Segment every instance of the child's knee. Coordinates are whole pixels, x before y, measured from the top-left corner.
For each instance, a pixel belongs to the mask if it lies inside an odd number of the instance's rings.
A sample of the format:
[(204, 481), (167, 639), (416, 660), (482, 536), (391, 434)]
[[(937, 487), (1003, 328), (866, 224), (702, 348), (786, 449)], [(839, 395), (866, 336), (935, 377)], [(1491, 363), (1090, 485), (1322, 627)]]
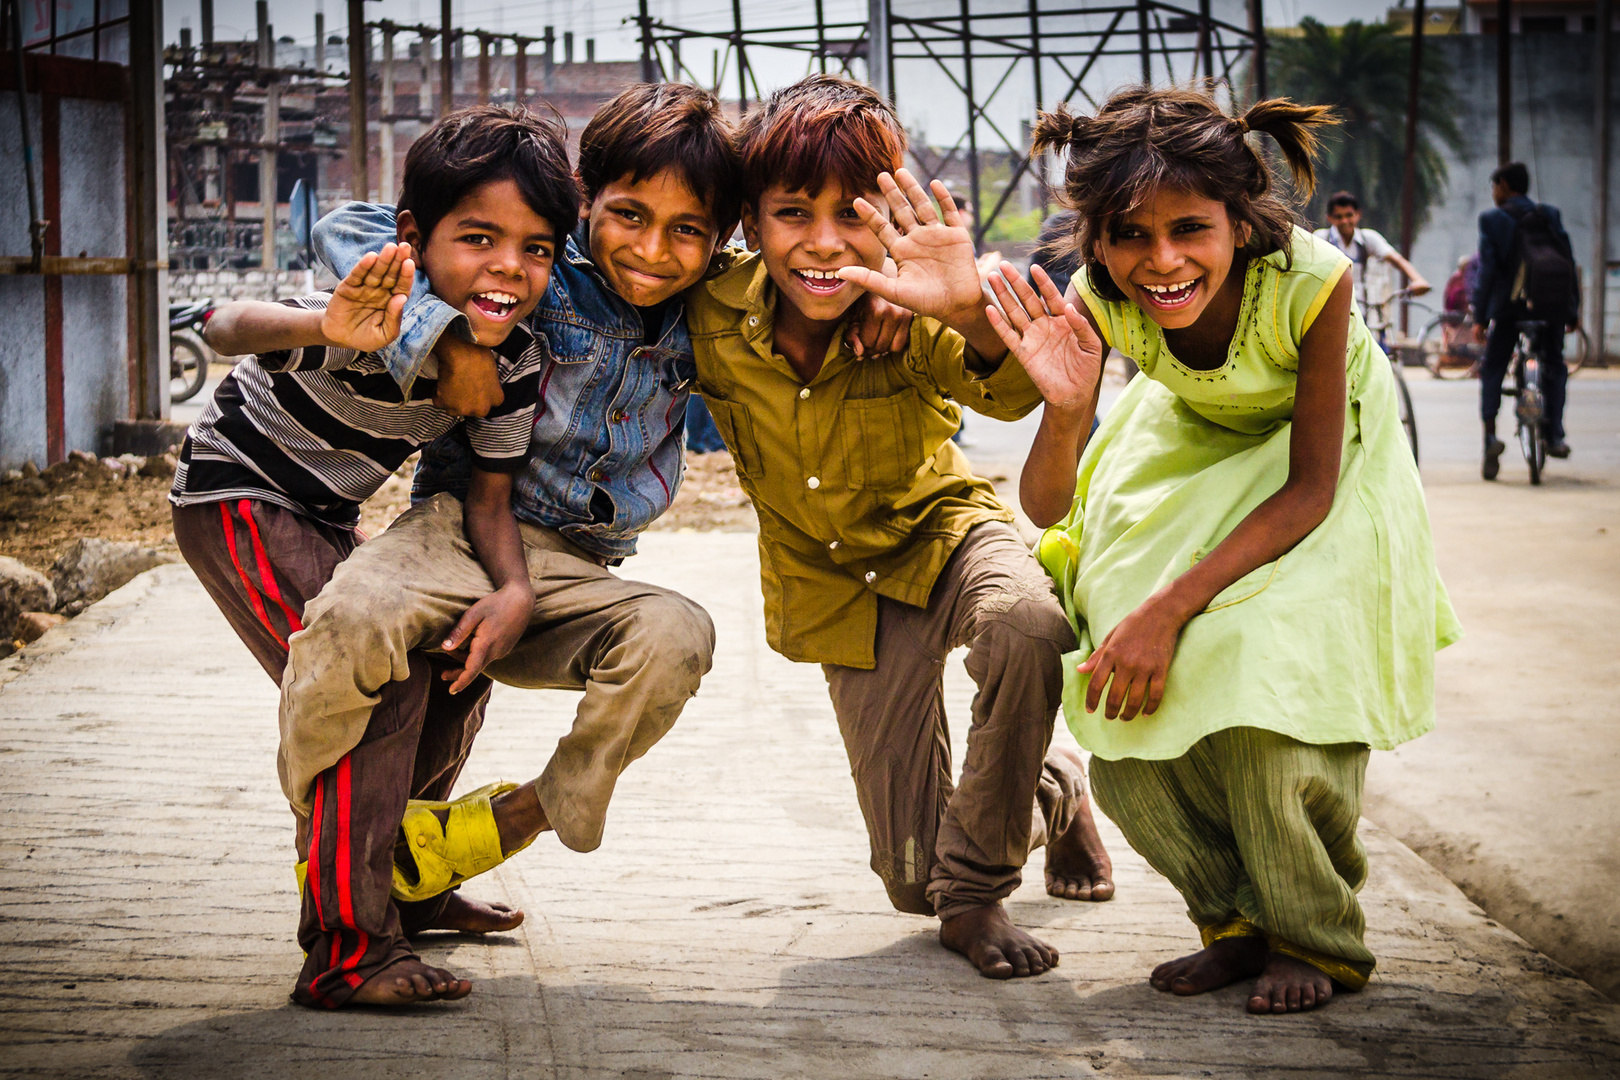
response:
[(641, 664), (659, 673), (674, 687), (684, 688), (687, 697), (696, 692), (700, 680), (712, 667), (715, 633), (711, 618), (701, 606), (679, 594), (665, 593), (642, 599), (636, 606), (633, 635), (638, 644)]

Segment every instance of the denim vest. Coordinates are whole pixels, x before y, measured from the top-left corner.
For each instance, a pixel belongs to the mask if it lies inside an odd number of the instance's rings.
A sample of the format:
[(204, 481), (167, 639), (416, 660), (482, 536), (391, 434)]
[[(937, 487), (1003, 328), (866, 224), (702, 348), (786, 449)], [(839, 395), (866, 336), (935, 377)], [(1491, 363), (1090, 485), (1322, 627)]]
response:
[[(634, 553), (637, 535), (668, 508), (682, 478), (685, 411), (696, 371), (682, 304), (678, 301), (666, 308), (653, 345), (645, 345), (641, 311), (614, 293), (591, 261), (586, 226), (582, 223), (565, 244), (542, 300), (525, 324), (548, 347), (529, 461), (514, 479), (513, 512), (518, 519), (557, 529), (577, 546), (615, 562)], [(363, 255), (396, 238), (392, 207), (352, 203), (322, 218), (313, 234), (316, 255), (341, 278)], [(426, 275), (419, 272), (396, 341), (380, 353), (394, 378), (406, 386), (414, 379), (441, 332), (465, 317), (427, 292)], [(465, 498), (472, 461), (459, 430), (424, 448), (412, 491), (413, 503), (445, 490)]]

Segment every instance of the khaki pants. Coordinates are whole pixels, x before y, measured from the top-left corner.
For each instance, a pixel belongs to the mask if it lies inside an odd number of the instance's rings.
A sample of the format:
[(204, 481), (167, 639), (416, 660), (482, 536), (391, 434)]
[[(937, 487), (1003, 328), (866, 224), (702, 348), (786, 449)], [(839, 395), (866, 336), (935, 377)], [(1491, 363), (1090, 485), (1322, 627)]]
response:
[(1265, 729), (1238, 727), (1211, 733), (1179, 758), (1166, 761), (1092, 759), (1093, 790), (1099, 806), (1115, 821), (1133, 848), (1180, 891), (1206, 945), (1229, 936), (1265, 936), (1273, 950), (1306, 961), (1353, 990), (1364, 986), (1374, 967), (1374, 958), (1363, 942), (1364, 918), (1356, 896), (1367, 875), (1367, 856), (1356, 833), (1369, 748), (1360, 744), (1311, 745)]
[[(712, 664), (713, 624), (700, 606), (670, 590), (620, 579), (553, 529), (519, 525), (536, 601), (529, 632), (510, 655), (490, 665), (486, 672), (499, 681), (522, 687), (584, 689), (572, 729), (559, 742), (537, 783), (540, 802), (560, 840), (574, 850), (592, 851), (601, 841), (607, 807), (619, 774), (668, 731)], [(295, 806), (311, 797), (310, 783), (360, 739), (383, 687), (410, 675), (410, 651), (441, 641), (468, 607), (494, 588), (463, 532), (461, 502), (442, 494), (407, 511), (385, 533), (363, 545), (336, 569), (329, 584), (306, 606), (305, 629), (291, 637), (282, 699), (280, 769), (285, 791)]]
[[(947, 918), (1001, 900), (1017, 887), (1028, 852), (1066, 829), (1079, 809), (1085, 777), (1071, 760), (1048, 752), (1062, 689), (1061, 655), (1074, 647), (1073, 633), (1048, 580), (1012, 527), (995, 521), (977, 526), (965, 537), (939, 575), (926, 610), (881, 598), (873, 670), (823, 665), (871, 843), (871, 864), (898, 910)], [(966, 669), (977, 685), (960, 785), (954, 787), (942, 679), (946, 654), (963, 643), (969, 647)]]

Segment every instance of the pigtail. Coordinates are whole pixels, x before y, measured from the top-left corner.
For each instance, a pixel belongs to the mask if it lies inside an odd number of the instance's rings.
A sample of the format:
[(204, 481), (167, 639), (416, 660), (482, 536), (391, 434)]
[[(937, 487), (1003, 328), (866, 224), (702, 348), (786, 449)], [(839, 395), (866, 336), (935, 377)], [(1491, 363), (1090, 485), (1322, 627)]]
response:
[(1321, 144), (1315, 129), (1340, 123), (1331, 108), (1323, 105), (1300, 105), (1286, 98), (1273, 98), (1257, 102), (1235, 121), (1240, 133), (1252, 131), (1270, 135), (1282, 151), (1297, 191), (1307, 199), (1315, 188), (1314, 159)]
[(1052, 111), (1039, 113), (1031, 135), (1032, 154), (1037, 155), (1047, 151), (1073, 148), (1076, 144), (1089, 141), (1087, 137), (1097, 122), (1091, 118), (1074, 115), (1064, 105)]

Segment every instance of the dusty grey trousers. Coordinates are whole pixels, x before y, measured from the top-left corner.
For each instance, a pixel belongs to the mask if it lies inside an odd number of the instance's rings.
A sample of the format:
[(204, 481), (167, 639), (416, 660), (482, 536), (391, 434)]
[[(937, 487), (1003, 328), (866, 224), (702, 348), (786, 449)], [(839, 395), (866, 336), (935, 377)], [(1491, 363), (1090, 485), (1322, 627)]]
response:
[[(1080, 808), (1085, 776), (1073, 761), (1048, 751), (1062, 691), (1061, 655), (1074, 648), (1073, 632), (1043, 572), (1012, 526), (990, 521), (972, 529), (946, 563), (924, 609), (880, 598), (874, 669), (823, 665), (870, 838), (872, 864), (897, 910), (946, 918), (1002, 899), (1018, 887), (1028, 852), (1067, 828)], [(970, 647), (965, 667), (977, 686), (959, 787), (954, 785), (942, 680), (946, 655), (960, 644)]]
[[(498, 681), (524, 687), (584, 690), (572, 728), (560, 741), (536, 784), (541, 804), (560, 840), (574, 850), (591, 851), (600, 844), (608, 805), (619, 774), (668, 731), (712, 664), (713, 625), (703, 608), (672, 590), (620, 579), (554, 530), (522, 523), (520, 529), (536, 601), (529, 631), (513, 652), (485, 670)], [(441, 641), (466, 609), (494, 588), (463, 532), (461, 502), (441, 494), (408, 510), (382, 535), (366, 543), (337, 567), (329, 584), (305, 608), (304, 629), (290, 638), (281, 710), (282, 740), (278, 763), (287, 797), (296, 805), (310, 798), (310, 783), (361, 738), (384, 686), (410, 676), (410, 651)]]

